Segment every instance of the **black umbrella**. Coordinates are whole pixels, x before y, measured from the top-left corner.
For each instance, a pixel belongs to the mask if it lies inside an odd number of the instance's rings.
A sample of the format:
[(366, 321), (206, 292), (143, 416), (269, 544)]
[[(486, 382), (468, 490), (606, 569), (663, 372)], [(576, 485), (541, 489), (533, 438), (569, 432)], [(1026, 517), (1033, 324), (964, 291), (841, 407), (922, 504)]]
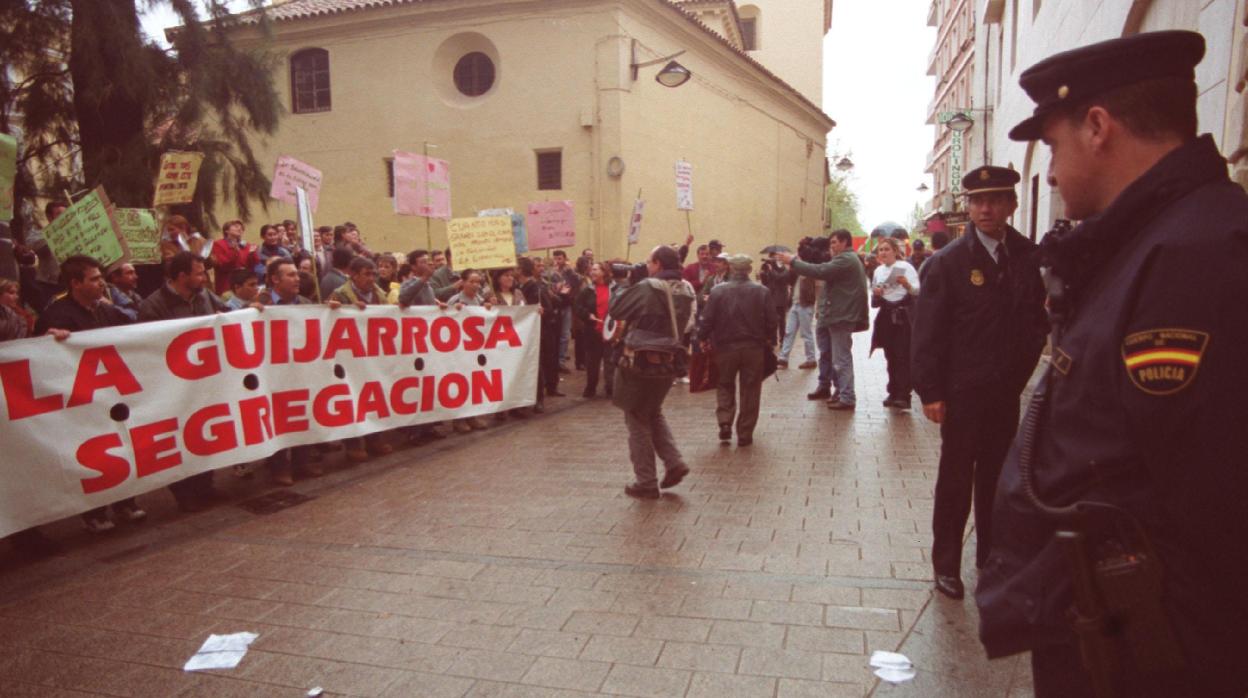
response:
[(792, 249), (783, 245), (770, 245), (761, 250), (760, 254), (785, 253), (793, 253)]

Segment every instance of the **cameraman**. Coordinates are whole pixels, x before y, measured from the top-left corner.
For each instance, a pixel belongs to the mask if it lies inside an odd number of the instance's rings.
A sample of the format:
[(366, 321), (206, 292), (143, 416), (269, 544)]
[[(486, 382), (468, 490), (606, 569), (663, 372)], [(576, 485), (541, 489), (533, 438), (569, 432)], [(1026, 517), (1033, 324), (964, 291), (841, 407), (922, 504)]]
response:
[[(791, 299), (792, 287), (795, 278), (790, 273), (790, 268), (777, 258), (778, 253), (774, 251), (762, 263), (759, 275), (759, 282), (769, 290), (771, 302), (775, 310), (777, 319), (786, 317)], [(775, 345), (778, 346), (783, 342), (785, 329), (783, 323), (777, 323)]]
[[(852, 353), (852, 333), (868, 329), (868, 294), (866, 273), (861, 260), (853, 248), (853, 237), (847, 230), (839, 229), (831, 232), (829, 248), (832, 258), (822, 263), (801, 260), (791, 253), (779, 253), (778, 258), (800, 275), (824, 280), (824, 287), (817, 311), (816, 339), (819, 352), (819, 375), (817, 389), (808, 395), (808, 399), (827, 399), (829, 409), (851, 411), (856, 408)], [(830, 390), (833, 385), (837, 388), (835, 395)], [(803, 252), (809, 246), (802, 245)]]
[[(660, 498), (660, 488), (674, 487), (690, 472), (676, 446), (671, 432), (661, 411), (663, 402), (676, 377), (684, 372), (684, 334), (693, 310), (694, 294), (692, 287), (682, 279), (678, 252), (667, 246), (658, 246), (651, 252), (646, 264), (649, 278), (639, 280), (612, 300), (609, 309), (611, 317), (627, 326), (621, 349), (622, 356), (616, 373), (613, 403), (624, 411), (629, 437), (629, 453), (636, 479), (624, 488), (628, 496), (645, 499)], [(664, 461), (665, 474), (662, 483), (657, 480), (655, 453)]]

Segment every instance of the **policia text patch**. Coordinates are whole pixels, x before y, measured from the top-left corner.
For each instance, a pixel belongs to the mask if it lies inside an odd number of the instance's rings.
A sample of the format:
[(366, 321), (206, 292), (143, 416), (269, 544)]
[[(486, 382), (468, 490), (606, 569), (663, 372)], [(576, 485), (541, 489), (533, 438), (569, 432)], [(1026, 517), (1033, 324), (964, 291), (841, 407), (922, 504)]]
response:
[(1122, 355), (1127, 372), (1135, 386), (1146, 393), (1157, 395), (1169, 395), (1184, 389), (1193, 381), (1209, 339), (1208, 333), (1184, 329), (1175, 328), (1143, 331), (1130, 334), (1123, 340)]

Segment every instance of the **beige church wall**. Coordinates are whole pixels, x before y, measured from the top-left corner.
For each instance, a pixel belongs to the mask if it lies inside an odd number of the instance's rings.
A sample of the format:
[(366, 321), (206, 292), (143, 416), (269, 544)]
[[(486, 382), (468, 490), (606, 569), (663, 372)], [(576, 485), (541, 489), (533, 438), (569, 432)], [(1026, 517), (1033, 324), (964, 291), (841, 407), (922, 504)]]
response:
[[(401, 252), (426, 245), (426, 219), (395, 214), (387, 189), (386, 159), (396, 149), (420, 153), (430, 143), (429, 155), (450, 161), (453, 216), (473, 216), (481, 208), (510, 207), (522, 212), (529, 201), (574, 199), (579, 237), (590, 230), (590, 130), (580, 124), (592, 112), (594, 88), (593, 44), (596, 38), (613, 32), (614, 16), (610, 11), (575, 8), (541, 14), (465, 11), (416, 13), (408, 6), (338, 17), (277, 23), (272, 49), (280, 58), (273, 74), (286, 108), (290, 107), (288, 54), (310, 46), (329, 50), (333, 110), (322, 113), (285, 115), (278, 134), (257, 153), (262, 163), (274, 163), (279, 155), (293, 155), (325, 172), (316, 223), (328, 226), (350, 220), (360, 226), (371, 249)], [(484, 96), (470, 100), (454, 91), (449, 66), (435, 64), (439, 47), (467, 33), (486, 38), (497, 56), (495, 86)], [(554, 191), (537, 190), (535, 150), (560, 148), (563, 152), (563, 189)], [(257, 238), (260, 221), (296, 217), (293, 206), (271, 200), (268, 214), (258, 213), (249, 226), (249, 237)], [(434, 248), (446, 245), (445, 222), (436, 219), (429, 224)]]
[[(656, 68), (642, 69), (642, 75), (620, 99), (622, 131), (621, 154), (628, 166), (623, 176), (607, 183), (621, 202), (621, 215), (604, 222), (604, 250), (613, 255), (622, 253), (628, 215), (639, 188), (647, 204), (639, 254), (658, 244), (683, 240), (690, 226), (699, 244), (718, 237), (731, 250), (756, 255), (763, 246), (777, 242), (793, 245), (801, 235), (818, 234), (822, 228), (825, 127), (786, 97), (778, 96), (764, 81), (702, 39), (642, 14), (624, 16), (623, 32), (638, 40), (641, 59), (687, 50), (678, 60), (692, 71), (695, 77), (680, 88), (668, 89), (653, 81)], [(694, 210), (687, 216), (676, 208), (674, 165), (680, 158), (693, 164)]]

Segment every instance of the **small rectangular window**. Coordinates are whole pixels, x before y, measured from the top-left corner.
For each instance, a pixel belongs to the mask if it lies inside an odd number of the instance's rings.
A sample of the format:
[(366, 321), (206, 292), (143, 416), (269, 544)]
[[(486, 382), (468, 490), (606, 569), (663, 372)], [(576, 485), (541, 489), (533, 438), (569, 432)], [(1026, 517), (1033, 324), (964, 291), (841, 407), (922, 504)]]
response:
[(537, 176), (538, 190), (562, 190), (562, 153), (560, 149), (551, 151), (537, 151)]
[(747, 51), (751, 51), (756, 50), (757, 46), (756, 19), (752, 18), (742, 18), (740, 21), (743, 49)]
[(386, 180), (387, 184), (387, 196), (393, 198), (395, 194), (394, 162), (394, 158), (388, 157), (383, 159), (383, 163), (385, 167)]

